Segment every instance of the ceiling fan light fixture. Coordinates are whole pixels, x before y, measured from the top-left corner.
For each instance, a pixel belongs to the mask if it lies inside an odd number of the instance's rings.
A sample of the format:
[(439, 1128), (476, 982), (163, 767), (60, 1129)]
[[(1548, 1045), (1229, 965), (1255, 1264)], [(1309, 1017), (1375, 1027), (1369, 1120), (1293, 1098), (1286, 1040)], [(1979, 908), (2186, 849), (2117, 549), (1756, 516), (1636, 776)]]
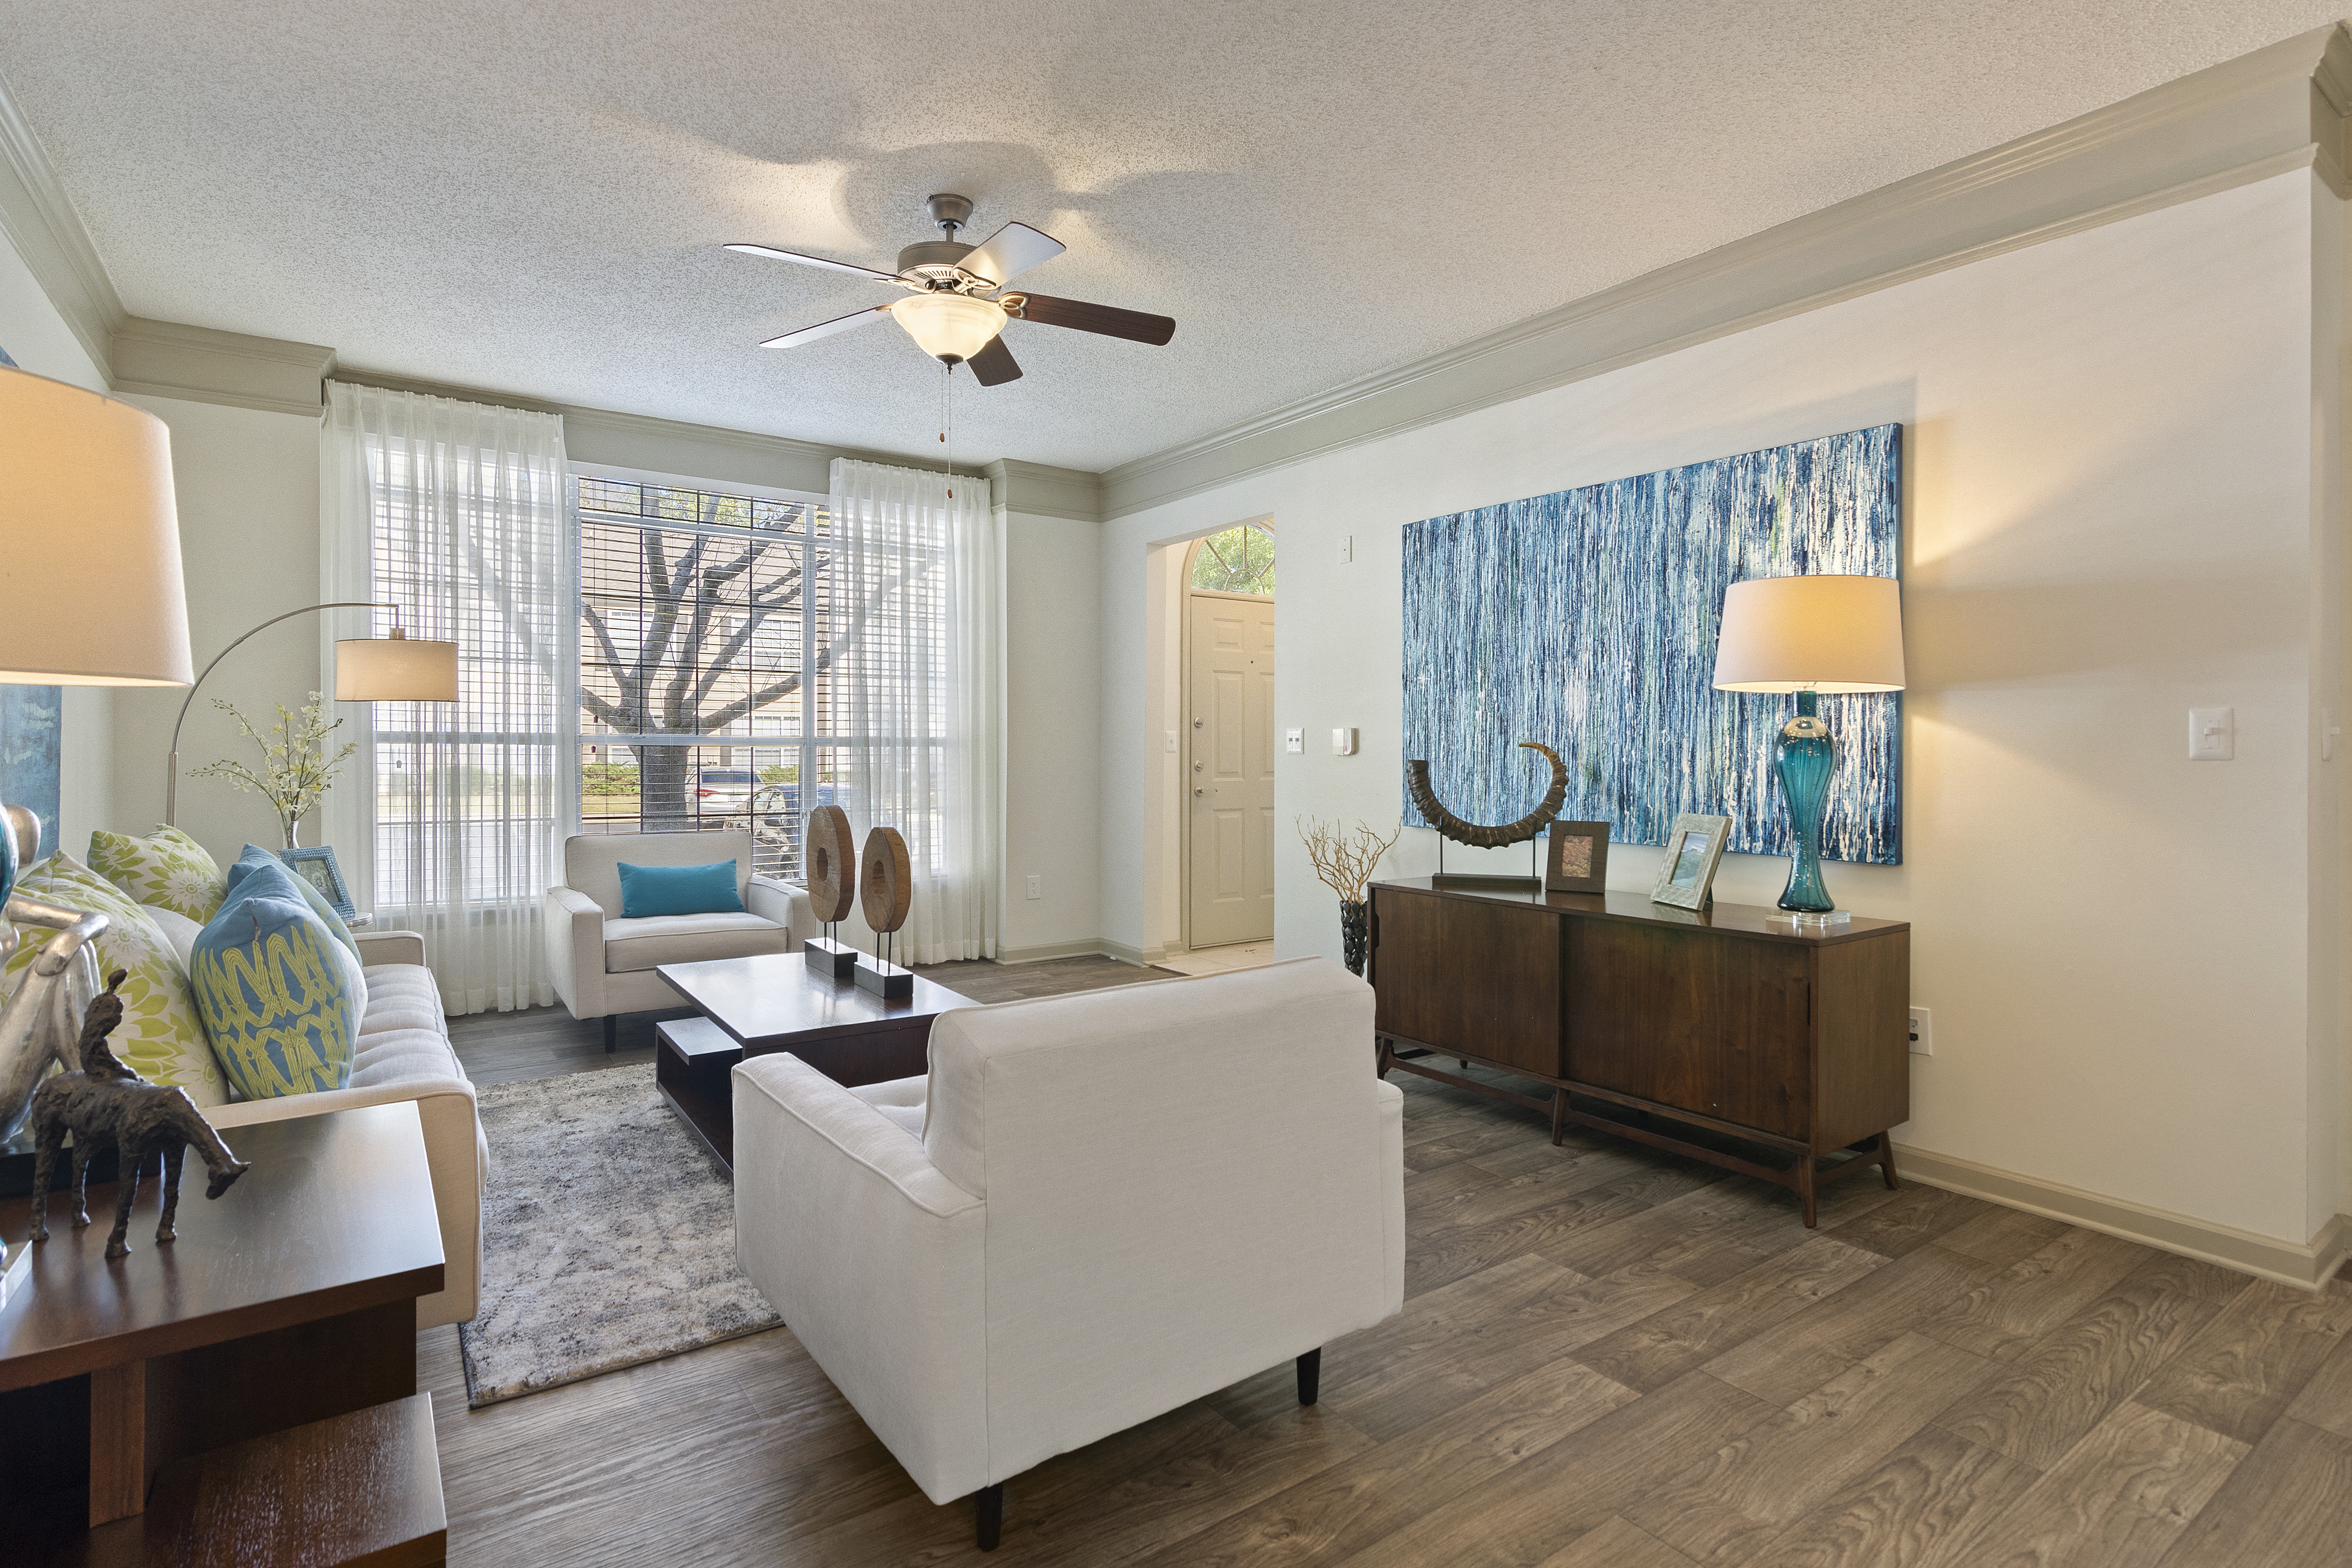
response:
[(947, 290), (910, 295), (889, 307), (894, 317), (926, 353), (950, 363), (969, 361), (1000, 332), (1009, 318), (1005, 310), (994, 302)]

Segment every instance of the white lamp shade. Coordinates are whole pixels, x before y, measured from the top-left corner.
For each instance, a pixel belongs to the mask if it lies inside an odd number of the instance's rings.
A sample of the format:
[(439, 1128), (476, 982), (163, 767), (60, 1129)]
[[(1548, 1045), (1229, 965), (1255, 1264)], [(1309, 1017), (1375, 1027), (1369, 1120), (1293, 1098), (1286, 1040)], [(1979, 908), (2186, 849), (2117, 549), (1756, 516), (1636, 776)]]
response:
[(457, 646), (455, 642), (396, 637), (340, 640), (335, 644), (335, 700), (350, 701), (457, 701)]
[(1749, 580), (1731, 584), (1724, 601), (1713, 686), (1721, 690), (1785, 693), (1809, 688), (1824, 692), (1881, 692), (1901, 689), (1906, 684), (1898, 581), (1885, 577), (1823, 574)]
[(71, 384), (0, 366), (0, 683), (111, 686), (187, 685), (193, 677), (167, 426), (139, 408)]
[(1001, 331), (1008, 319), (1006, 311), (994, 302), (950, 292), (928, 292), (906, 297), (890, 307), (893, 315), (927, 354), (952, 363), (970, 360)]

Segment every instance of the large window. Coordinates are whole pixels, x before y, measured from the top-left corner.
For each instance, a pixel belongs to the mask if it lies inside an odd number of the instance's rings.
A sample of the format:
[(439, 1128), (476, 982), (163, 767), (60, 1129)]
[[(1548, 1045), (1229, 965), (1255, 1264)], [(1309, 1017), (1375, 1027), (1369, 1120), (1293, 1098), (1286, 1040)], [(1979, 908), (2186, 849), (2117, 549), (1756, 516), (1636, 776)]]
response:
[(855, 647), (855, 679), (868, 679), (880, 623), (888, 622), (885, 648), (942, 636), (942, 574), (935, 560), (872, 582), (846, 582), (827, 507), (820, 498), (752, 494), (630, 477), (583, 474), (576, 487), (580, 544), (580, 782), (583, 832), (609, 833), (751, 827), (757, 871), (798, 880), (804, 816), (814, 805), (856, 805), (847, 744), (864, 737), (866, 704), (846, 688), (835, 664)]

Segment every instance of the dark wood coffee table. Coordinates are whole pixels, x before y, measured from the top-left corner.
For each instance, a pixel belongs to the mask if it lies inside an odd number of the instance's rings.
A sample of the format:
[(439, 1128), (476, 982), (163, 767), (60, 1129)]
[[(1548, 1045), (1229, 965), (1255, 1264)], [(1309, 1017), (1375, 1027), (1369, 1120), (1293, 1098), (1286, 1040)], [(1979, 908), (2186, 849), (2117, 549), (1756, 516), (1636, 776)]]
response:
[[(47, 1551), (18, 1561), (432, 1563), (443, 1559), (446, 1535), (429, 1394), (416, 1391), (415, 1300), (444, 1287), (444, 1257), (417, 1109), (403, 1102), (232, 1129), (225, 1135), (251, 1169), (216, 1202), (205, 1199), (202, 1162), (187, 1159), (174, 1244), (155, 1243), (159, 1202), (151, 1184), (132, 1211), (129, 1257), (110, 1264), (101, 1256), (114, 1209), (114, 1187), (89, 1189), (90, 1227), (74, 1230), (65, 1193), (50, 1201), (50, 1240), (32, 1248), (30, 1279), (0, 1312), (0, 1492), (23, 1498), (25, 1534), (5, 1546)], [(28, 1198), (0, 1200), (0, 1228), (12, 1247), (26, 1238)]]
[(655, 972), (703, 1016), (663, 1024), (656, 1030), (656, 1081), (667, 1100), (731, 1173), (733, 1164), (731, 1068), (745, 1057), (788, 1050), (845, 1087), (879, 1082), (927, 1072), (929, 1026), (939, 1013), (976, 1005), (968, 998), (917, 975), (911, 997), (887, 1001), (846, 980), (833, 981), (811, 970), (799, 952), (659, 965)]

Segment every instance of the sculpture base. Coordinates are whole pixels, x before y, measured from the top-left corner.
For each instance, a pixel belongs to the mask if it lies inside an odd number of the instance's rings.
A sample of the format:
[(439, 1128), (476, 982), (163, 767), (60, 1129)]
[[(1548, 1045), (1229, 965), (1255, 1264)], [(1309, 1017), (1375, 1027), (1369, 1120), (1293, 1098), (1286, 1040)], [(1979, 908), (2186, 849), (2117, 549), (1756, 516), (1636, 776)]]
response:
[(827, 938), (819, 937), (807, 940), (803, 948), (805, 962), (811, 970), (836, 981), (851, 977), (862, 956), (856, 949)]
[(1431, 878), (1432, 887), (1491, 891), (1542, 891), (1541, 879), (1534, 877), (1462, 874), (1439, 872)]
[(914, 974), (911, 971), (864, 953), (856, 955), (854, 975), (856, 985), (887, 1000), (910, 999), (913, 994)]

